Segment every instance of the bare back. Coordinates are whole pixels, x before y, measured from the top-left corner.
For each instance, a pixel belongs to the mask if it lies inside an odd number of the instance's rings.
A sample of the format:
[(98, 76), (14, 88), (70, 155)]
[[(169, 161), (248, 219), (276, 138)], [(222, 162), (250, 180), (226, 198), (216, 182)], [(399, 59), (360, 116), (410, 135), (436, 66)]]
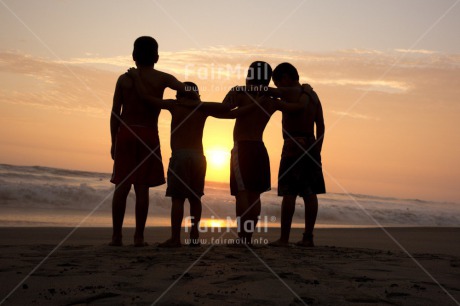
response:
[[(234, 141), (262, 141), (263, 137), (263, 133), (266, 126), (275, 110), (271, 105), (263, 103), (257, 106), (251, 111), (237, 118), (235, 124), (233, 134)], [(238, 102), (238, 106), (240, 107), (256, 103), (256, 97), (254, 94), (243, 92), (237, 92), (239, 93), (234, 93)]]
[[(134, 125), (150, 127), (157, 129), (158, 123), (158, 117), (160, 113), (160, 109), (146, 103), (138, 95), (134, 85), (134, 81), (126, 73), (120, 77), (117, 86), (120, 87), (123, 103), (121, 117), (127, 125)], [(170, 86), (172, 76), (168, 74), (152, 69), (148, 69), (139, 71), (146, 88), (148, 94), (158, 98), (162, 98), (164, 93), (165, 88)]]
[(180, 149), (189, 149), (203, 151), (202, 139), (203, 135), (203, 131), (207, 115), (198, 109), (195, 110), (185, 106), (175, 104), (170, 110), (172, 116), (171, 127), (171, 148), (173, 152)]
[(296, 112), (282, 112), (283, 139), (287, 139), (291, 137), (306, 137), (315, 136), (314, 131), (315, 123), (322, 119), (322, 112), (319, 100), (317, 102), (305, 93), (295, 94), (285, 97), (286, 103), (300, 103), (304, 105), (303, 110)]

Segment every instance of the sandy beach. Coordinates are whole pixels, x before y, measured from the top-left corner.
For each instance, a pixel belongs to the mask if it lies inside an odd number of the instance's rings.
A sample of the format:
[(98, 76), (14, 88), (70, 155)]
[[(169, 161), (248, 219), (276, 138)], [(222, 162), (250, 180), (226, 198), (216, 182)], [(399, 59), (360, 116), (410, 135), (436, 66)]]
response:
[[(2, 301), (16, 287), (15, 291), (4, 301), (4, 305), (213, 305), (321, 305), (457, 305), (460, 298), (460, 228), (390, 228), (386, 229), (410, 255), (406, 254), (382, 229), (316, 229), (316, 248), (307, 249), (293, 246), (289, 248), (275, 248), (264, 245), (265, 239), (272, 240), (278, 235), (279, 228), (270, 228), (268, 232), (255, 236), (263, 243), (250, 249), (245, 247), (231, 247), (220, 244), (207, 244), (197, 248), (160, 249), (154, 243), (165, 240), (169, 234), (169, 228), (147, 228), (146, 239), (151, 245), (145, 248), (134, 248), (131, 244), (132, 228), (125, 229), (125, 246), (117, 248), (107, 246), (111, 228), (80, 228), (56, 249), (73, 228), (0, 228), (1, 246), (1, 297)], [(222, 242), (235, 237), (230, 233), (208, 233), (201, 236), (208, 241)], [(293, 242), (302, 235), (297, 228), (291, 235)]]

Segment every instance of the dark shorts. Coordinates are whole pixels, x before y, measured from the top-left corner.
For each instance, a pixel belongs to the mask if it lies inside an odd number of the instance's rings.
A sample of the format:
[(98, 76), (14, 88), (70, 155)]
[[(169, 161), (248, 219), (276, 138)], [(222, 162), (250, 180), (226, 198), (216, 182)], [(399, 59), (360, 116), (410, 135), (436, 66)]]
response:
[(241, 191), (247, 190), (262, 193), (271, 189), (270, 178), (270, 170), (269, 157), (267, 151), (263, 142), (259, 141), (240, 141), (234, 144), (234, 147), (231, 152), (230, 181), (231, 194), (236, 195)]
[(115, 184), (119, 184), (123, 182), (140, 185), (146, 185), (150, 187), (161, 185), (165, 183), (164, 172), (161, 155), (159, 139), (157, 130), (151, 127), (135, 126), (129, 126), (129, 130), (126, 126), (121, 126), (117, 134), (115, 146), (114, 164), (111, 182)]
[(167, 182), (168, 184), (166, 192), (166, 196), (170, 197), (189, 198), (199, 198), (204, 194), (205, 176), (207, 163), (202, 151), (192, 150), (177, 150), (172, 153), (169, 164), (167, 176)]
[(322, 171), (321, 156), (317, 149), (314, 145), (315, 141), (314, 137), (296, 137), (293, 139), (286, 139), (284, 143), (280, 165), (278, 179), (278, 196), (293, 195), (302, 197), (314, 194), (321, 194), (326, 192), (324, 179)]

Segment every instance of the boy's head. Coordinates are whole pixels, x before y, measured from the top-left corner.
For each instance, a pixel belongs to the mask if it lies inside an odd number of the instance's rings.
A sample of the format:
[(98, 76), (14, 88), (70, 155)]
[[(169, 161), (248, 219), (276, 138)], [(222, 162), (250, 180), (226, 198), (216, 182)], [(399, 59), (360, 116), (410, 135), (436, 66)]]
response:
[(133, 59), (136, 63), (137, 66), (153, 66), (157, 62), (159, 57), (158, 52), (158, 45), (157, 41), (153, 38), (148, 36), (141, 36), (135, 40), (134, 45), (133, 54), (132, 52)]
[(267, 86), (270, 82), (272, 75), (272, 70), (271, 66), (267, 63), (262, 61), (257, 61), (252, 63), (249, 67), (247, 76), (246, 81), (246, 85), (259, 86)]
[(183, 98), (192, 100), (196, 100), (199, 96), (199, 92), (198, 88), (196, 84), (192, 82), (184, 82), (185, 86), (185, 91), (178, 91), (176, 95), (176, 98), (179, 99)]
[(299, 81), (299, 75), (297, 70), (292, 64), (288, 63), (281, 63), (274, 69), (273, 74), (273, 78), (274, 84), (278, 87), (286, 87), (295, 86)]

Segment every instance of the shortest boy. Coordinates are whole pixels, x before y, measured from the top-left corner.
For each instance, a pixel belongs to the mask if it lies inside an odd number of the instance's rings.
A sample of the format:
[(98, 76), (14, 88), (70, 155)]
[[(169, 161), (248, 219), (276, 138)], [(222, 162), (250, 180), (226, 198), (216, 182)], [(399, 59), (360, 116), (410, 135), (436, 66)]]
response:
[(136, 88), (141, 97), (154, 106), (169, 110), (172, 116), (171, 127), (171, 137), (170, 141), (172, 151), (167, 174), (167, 185), (166, 195), (172, 199), (171, 220), (171, 238), (159, 245), (161, 247), (181, 247), (181, 226), (183, 218), (185, 198), (190, 202), (190, 214), (192, 218), (192, 225), (190, 235), (190, 246), (199, 246), (199, 224), (201, 217), (202, 207), (201, 198), (204, 193), (206, 166), (206, 159), (204, 155), (202, 141), (204, 125), (208, 116), (231, 116), (230, 108), (226, 104), (210, 102), (200, 102), (198, 86), (191, 82), (184, 82), (187, 92), (177, 92), (176, 98), (185, 101), (180, 103), (174, 100), (163, 100), (147, 95), (141, 78), (135, 69), (130, 69), (128, 74), (134, 78)]

